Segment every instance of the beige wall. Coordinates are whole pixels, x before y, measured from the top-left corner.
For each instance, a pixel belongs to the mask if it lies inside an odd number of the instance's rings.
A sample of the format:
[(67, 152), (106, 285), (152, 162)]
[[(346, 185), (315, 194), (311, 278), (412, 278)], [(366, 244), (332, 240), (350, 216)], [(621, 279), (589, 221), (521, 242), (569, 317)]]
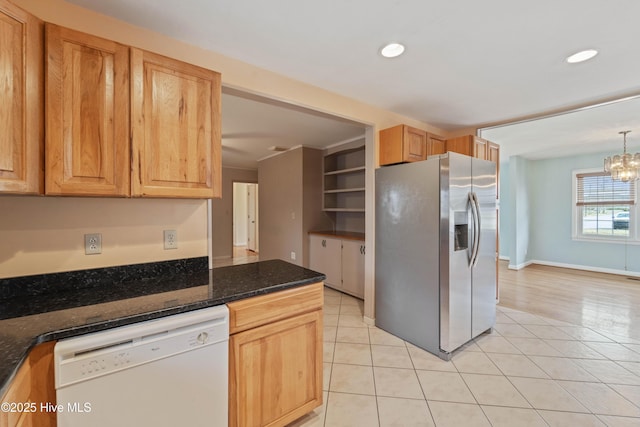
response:
[[(315, 229), (323, 229), (332, 228), (329, 219), (322, 211), (321, 180), (322, 151), (304, 147), (300, 147), (260, 161), (258, 170), (260, 217), (259, 227), (260, 241), (260, 259), (282, 259), (303, 266), (308, 266), (308, 231)], [(296, 260), (291, 260), (291, 252), (296, 252)]]
[(323, 171), (322, 169), (324, 152), (319, 150), (304, 148), (303, 151), (302, 187), (303, 195), (303, 205), (301, 209), (303, 214), (302, 235), (302, 254), (303, 266), (309, 267), (309, 239), (308, 232), (315, 230), (329, 230), (333, 229), (333, 224), (330, 216), (326, 214), (322, 211), (323, 199), (322, 191), (323, 187)]
[[(298, 148), (270, 157), (259, 162), (258, 171), (260, 218), (259, 226), (260, 244), (260, 260), (282, 259), (302, 266), (302, 202), (303, 198), (302, 185), (302, 149)], [(290, 255), (291, 251), (296, 253), (296, 260), (291, 260)]]
[(228, 258), (232, 256), (233, 250), (233, 183), (237, 182), (258, 183), (258, 174), (257, 170), (253, 170), (230, 168), (223, 168), (222, 173), (222, 199), (213, 199), (212, 204), (212, 246), (213, 244), (212, 253), (213, 258)]
[[(207, 202), (200, 200), (126, 199), (1, 196), (0, 204), (0, 278), (4, 278), (101, 267), (203, 256), (207, 256)], [(102, 255), (84, 255), (84, 233), (102, 233)], [(178, 237), (178, 250), (163, 250), (163, 233), (164, 229), (176, 229)]]

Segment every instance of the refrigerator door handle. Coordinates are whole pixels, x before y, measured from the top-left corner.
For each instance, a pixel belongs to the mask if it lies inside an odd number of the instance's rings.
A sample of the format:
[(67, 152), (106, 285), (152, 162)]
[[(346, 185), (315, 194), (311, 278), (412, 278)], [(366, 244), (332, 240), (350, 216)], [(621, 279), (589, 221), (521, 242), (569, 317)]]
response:
[(470, 194), (474, 224), (473, 243), (473, 247), (471, 263), (471, 267), (475, 267), (478, 261), (479, 253), (480, 235), (481, 225), (480, 212), (480, 208), (478, 198), (475, 192), (471, 192)]
[(467, 226), (468, 234), (468, 238), (471, 240), (467, 250), (468, 254), (468, 267), (472, 268), (473, 264), (473, 260), (475, 255), (475, 238), (476, 230), (475, 226), (476, 222), (474, 208), (475, 210), (475, 205), (472, 192), (468, 192), (467, 208), (468, 216), (471, 217), (469, 222)]

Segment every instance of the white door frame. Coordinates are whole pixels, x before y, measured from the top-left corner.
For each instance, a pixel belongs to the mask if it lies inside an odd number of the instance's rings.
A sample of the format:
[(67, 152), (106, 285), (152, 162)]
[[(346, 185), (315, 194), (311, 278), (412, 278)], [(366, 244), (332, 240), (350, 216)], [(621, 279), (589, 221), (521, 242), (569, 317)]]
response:
[(247, 249), (257, 253), (259, 252), (259, 217), (258, 213), (259, 208), (258, 199), (258, 184), (252, 183), (247, 183)]

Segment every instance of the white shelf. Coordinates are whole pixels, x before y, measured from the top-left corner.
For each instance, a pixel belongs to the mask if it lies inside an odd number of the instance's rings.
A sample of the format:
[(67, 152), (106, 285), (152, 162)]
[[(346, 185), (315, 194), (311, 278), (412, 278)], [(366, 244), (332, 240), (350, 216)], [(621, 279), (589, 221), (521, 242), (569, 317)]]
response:
[(324, 175), (326, 176), (342, 174), (354, 173), (358, 172), (363, 171), (365, 170), (365, 166), (360, 166), (362, 167), (357, 167), (326, 172), (325, 173)]
[(342, 189), (326, 190), (323, 192), (326, 194), (340, 193), (353, 192), (364, 192), (366, 188), (362, 187), (359, 187), (361, 188), (346, 188)]
[(364, 213), (365, 199), (365, 145), (355, 147), (337, 151), (324, 156), (323, 167), (323, 211), (328, 212), (349, 212)]
[(365, 211), (365, 209), (345, 208), (325, 208), (324, 211), (335, 212), (360, 212), (364, 213)]

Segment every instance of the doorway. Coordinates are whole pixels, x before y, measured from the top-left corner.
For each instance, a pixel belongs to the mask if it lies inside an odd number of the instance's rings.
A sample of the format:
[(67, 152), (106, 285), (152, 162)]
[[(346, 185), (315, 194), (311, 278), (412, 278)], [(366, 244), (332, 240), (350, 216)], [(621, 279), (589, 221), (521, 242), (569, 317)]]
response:
[(254, 183), (238, 182), (233, 182), (233, 253), (234, 263), (241, 261), (257, 261), (259, 250), (259, 215), (258, 192), (258, 184)]

